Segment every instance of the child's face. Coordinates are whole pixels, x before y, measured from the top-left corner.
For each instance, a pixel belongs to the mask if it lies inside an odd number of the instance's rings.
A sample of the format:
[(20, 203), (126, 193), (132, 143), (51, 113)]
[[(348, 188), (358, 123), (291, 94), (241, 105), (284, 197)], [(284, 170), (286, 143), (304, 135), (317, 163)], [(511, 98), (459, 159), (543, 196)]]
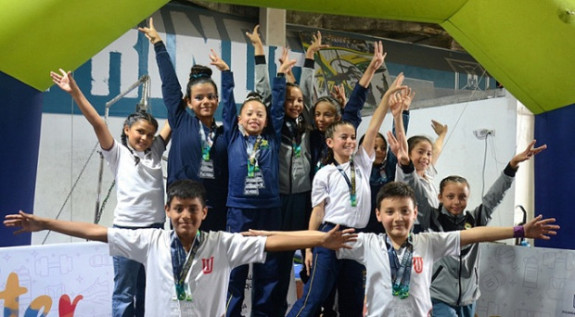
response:
[(387, 153), (387, 150), (385, 142), (382, 138), (378, 136), (375, 140), (374, 148), (375, 152), (375, 159), (374, 163), (378, 163), (379, 164), (383, 163)]
[(192, 86), (191, 89), (190, 98), (187, 102), (188, 106), (192, 109), (198, 118), (203, 119), (201, 118), (213, 119), (213, 117), (218, 105), (218, 97), (215, 90), (214, 86), (210, 83), (204, 82), (206, 83), (198, 83)]
[(133, 149), (139, 152), (147, 150), (151, 146), (157, 129), (148, 121), (142, 119), (135, 122), (130, 126), (126, 125), (124, 127), (124, 132), (128, 139), (128, 142)]
[(426, 141), (422, 141), (415, 145), (409, 154), (410, 158), (414, 165), (416, 172), (422, 173), (428, 168), (431, 163), (432, 159), (432, 145)]
[(303, 95), (300, 89), (296, 87), (291, 87), (287, 89), (286, 98), (284, 106), (285, 110), (285, 115), (293, 119), (295, 119), (299, 117), (303, 110), (304, 104), (303, 99)]
[(334, 157), (339, 161), (341, 157), (349, 159), (354, 152), (356, 147), (356, 136), (354, 127), (348, 124), (347, 124), (337, 126), (334, 132), (332, 137), (326, 138), (326, 142), (328, 147), (332, 149), (334, 153)]
[(441, 192), (438, 196), (440, 203), (445, 207), (447, 211), (454, 215), (458, 215), (463, 213), (465, 211), (470, 193), (469, 194), (469, 189), (466, 183), (456, 182), (452, 182), (450, 181), (445, 184)]
[(267, 119), (267, 115), (265, 106), (260, 102), (256, 100), (251, 100), (244, 105), (238, 118), (239, 123), (249, 135), (258, 135), (262, 132), (266, 125)]
[(178, 197), (173, 197), (169, 205), (165, 205), (166, 214), (171, 220), (172, 225), (177, 235), (183, 240), (193, 238), (207, 214), (207, 207), (203, 206), (201, 200), (198, 198), (188, 198), (182, 199)]
[(417, 209), (414, 204), (414, 201), (409, 197), (389, 197), (383, 199), (380, 203), (379, 208), (376, 209), (377, 218), (383, 225), (387, 234), (389, 235), (392, 240), (403, 242), (408, 236), (417, 217)]
[(323, 132), (332, 124), (340, 119), (336, 112), (333, 105), (326, 101), (320, 101), (316, 106), (314, 115), (315, 123), (319, 131)]

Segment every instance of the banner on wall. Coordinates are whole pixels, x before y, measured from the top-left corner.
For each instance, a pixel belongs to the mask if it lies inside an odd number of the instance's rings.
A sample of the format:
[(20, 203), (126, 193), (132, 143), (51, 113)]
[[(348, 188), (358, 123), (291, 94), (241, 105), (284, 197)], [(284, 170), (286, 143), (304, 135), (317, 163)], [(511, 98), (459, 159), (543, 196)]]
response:
[(113, 263), (106, 244), (98, 242), (82, 242), (77, 243), (19, 247), (0, 248), (0, 257), (2, 261), (0, 268), (0, 311), (4, 311), (4, 316), (111, 316), (111, 301), (114, 282)]

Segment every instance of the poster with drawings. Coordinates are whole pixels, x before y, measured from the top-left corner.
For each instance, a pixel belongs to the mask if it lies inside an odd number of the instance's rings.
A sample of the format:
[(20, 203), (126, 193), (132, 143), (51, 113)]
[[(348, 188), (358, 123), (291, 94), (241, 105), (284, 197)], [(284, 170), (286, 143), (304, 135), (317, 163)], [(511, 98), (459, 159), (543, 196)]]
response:
[(513, 246), (492, 243), (481, 245), (480, 268), (480, 284), (481, 296), (477, 304), (476, 312), (477, 316), (541, 317), (570, 316), (575, 315), (575, 251), (567, 250)]

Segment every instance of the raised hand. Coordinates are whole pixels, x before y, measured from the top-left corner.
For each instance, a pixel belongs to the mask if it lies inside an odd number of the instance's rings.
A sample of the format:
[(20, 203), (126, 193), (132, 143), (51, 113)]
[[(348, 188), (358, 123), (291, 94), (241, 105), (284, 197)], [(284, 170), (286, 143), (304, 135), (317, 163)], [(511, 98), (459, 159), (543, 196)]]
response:
[(278, 70), (278, 73), (290, 74), (292, 67), (296, 64), (297, 60), (294, 59), (290, 60), (289, 57), (289, 49), (285, 47), (284, 47), (282, 51), (282, 55), (279, 60), (280, 60), (281, 64)]
[(345, 94), (345, 90), (343, 84), (338, 84), (340, 85), (334, 85), (330, 94), (333, 98), (339, 101), (343, 109), (345, 106), (347, 102), (347, 98)]
[(431, 120), (431, 125), (433, 129), (438, 136), (445, 135), (447, 135), (446, 134), (448, 130), (448, 126), (446, 125), (444, 125), (437, 121), (433, 120)]
[(543, 215), (539, 215), (528, 222), (524, 225), (524, 233), (526, 238), (549, 240), (551, 235), (555, 236), (560, 228), (560, 225), (554, 225), (557, 219), (551, 218), (543, 219)]
[(247, 37), (248, 37), (254, 48), (254, 53), (256, 56), (260, 55), (264, 55), (263, 44), (261, 38), (259, 34), (259, 25), (256, 25), (251, 33), (247, 32), (245, 33)]
[(152, 17), (150, 17), (149, 22), (149, 27), (138, 27), (139, 31), (145, 34), (145, 36), (149, 39), (152, 44), (162, 41), (154, 26)]
[(536, 142), (536, 140), (534, 140), (530, 142), (531, 143), (527, 146), (526, 150), (516, 155), (510, 160), (510, 164), (512, 168), (516, 169), (518, 166), (518, 164), (529, 159), (547, 148), (547, 145), (545, 144), (541, 146), (534, 148), (534, 146)]
[(306, 51), (306, 58), (309, 59), (314, 59), (314, 57), (315, 53), (316, 53), (322, 49), (327, 48), (330, 46), (326, 44), (322, 44), (322, 39), (321, 32), (317, 30), (317, 33), (312, 35), (313, 38), (311, 43), (308, 47)]
[(374, 53), (371, 61), (369, 66), (374, 71), (380, 68), (383, 64), (387, 53), (384, 53), (383, 49), (383, 45), (381, 41), (376, 41), (374, 44)]
[(76, 87), (76, 86), (75, 82), (71, 74), (71, 72), (67, 72), (62, 69), (58, 69), (61, 73), (61, 75), (57, 73), (52, 71), (50, 72), (50, 76), (55, 84), (59, 86), (62, 90), (68, 93), (72, 93), (74, 88)]
[(405, 166), (409, 164), (410, 161), (409, 156), (407, 141), (400, 138), (399, 140), (395, 137), (391, 131), (387, 131), (387, 140), (389, 144), (390, 149), (397, 158), (399, 163)]
[(211, 52), (209, 56), (211, 61), (210, 64), (214, 66), (220, 70), (221, 71), (226, 71), (230, 70), (230, 69), (227, 63), (222, 59), (220, 57), (212, 48), (210, 51)]

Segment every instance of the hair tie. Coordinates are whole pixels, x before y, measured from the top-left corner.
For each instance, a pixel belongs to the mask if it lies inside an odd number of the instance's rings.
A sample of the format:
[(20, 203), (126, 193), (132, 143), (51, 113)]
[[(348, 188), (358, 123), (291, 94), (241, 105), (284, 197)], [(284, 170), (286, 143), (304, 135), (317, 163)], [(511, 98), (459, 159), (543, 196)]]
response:
[(203, 78), (210, 78), (210, 75), (206, 73), (193, 73), (195, 74), (190, 74), (189, 78), (192, 80)]

